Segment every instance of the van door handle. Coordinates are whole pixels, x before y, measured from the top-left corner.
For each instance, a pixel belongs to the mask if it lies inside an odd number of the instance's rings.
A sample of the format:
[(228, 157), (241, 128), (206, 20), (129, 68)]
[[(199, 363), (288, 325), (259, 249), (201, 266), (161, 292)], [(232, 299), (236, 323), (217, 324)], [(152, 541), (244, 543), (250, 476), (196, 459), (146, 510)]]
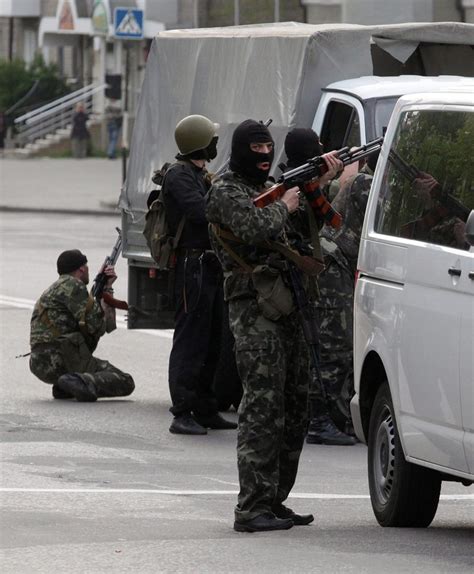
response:
[(448, 269), (448, 273), (453, 276), (461, 276), (462, 270), (458, 268), (451, 267)]
[(472, 280), (474, 280), (474, 273), (472, 270), (470, 273), (469, 271), (468, 277)]

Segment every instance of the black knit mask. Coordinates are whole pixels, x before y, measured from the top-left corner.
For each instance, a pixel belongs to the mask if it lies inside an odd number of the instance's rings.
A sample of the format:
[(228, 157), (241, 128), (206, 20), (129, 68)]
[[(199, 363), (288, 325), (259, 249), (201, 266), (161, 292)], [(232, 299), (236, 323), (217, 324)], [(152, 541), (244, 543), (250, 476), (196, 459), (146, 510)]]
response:
[(263, 170), (257, 167), (257, 164), (267, 162), (271, 165), (274, 157), (274, 149), (269, 153), (261, 153), (250, 150), (250, 143), (274, 143), (273, 139), (267, 127), (261, 123), (254, 120), (249, 119), (238, 125), (233, 134), (230, 162), (230, 169), (242, 175), (252, 183), (257, 184), (263, 184), (268, 178), (270, 168), (267, 170)]
[(312, 129), (302, 128), (295, 128), (288, 133), (286, 137), (284, 146), (287, 157), (287, 166), (290, 168), (295, 168), (307, 162), (309, 159), (323, 154), (323, 148), (316, 133)]
[(59, 256), (57, 260), (57, 270), (59, 275), (71, 273), (87, 263), (87, 259), (85, 255), (76, 249), (63, 251)]

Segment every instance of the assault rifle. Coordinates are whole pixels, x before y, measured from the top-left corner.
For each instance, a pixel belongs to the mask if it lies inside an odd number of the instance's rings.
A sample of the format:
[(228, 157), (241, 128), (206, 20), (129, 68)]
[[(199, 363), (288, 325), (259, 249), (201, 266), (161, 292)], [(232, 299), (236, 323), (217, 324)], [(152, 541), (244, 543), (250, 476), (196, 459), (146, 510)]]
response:
[[(330, 203), (320, 189), (317, 180), (329, 170), (322, 156), (315, 156), (299, 167), (290, 170), (282, 174), (275, 185), (253, 199), (255, 207), (264, 207), (281, 198), (288, 189), (298, 186), (308, 199), (312, 207), (320, 213), (329, 224), (336, 228), (340, 227), (342, 220), (341, 215), (333, 209)], [(342, 162), (345, 167), (380, 150), (383, 140), (383, 136), (359, 147), (353, 148), (345, 147), (337, 150), (337, 156)]]
[[(465, 222), (471, 211), (458, 200), (448, 191), (444, 191), (439, 183), (431, 192), (432, 199), (438, 202), (442, 207), (446, 209), (449, 214), (460, 219)], [(396, 169), (412, 184), (417, 179), (422, 179), (426, 175), (415, 166), (405, 161), (398, 153), (391, 149), (389, 153), (389, 160)]]
[(305, 340), (310, 352), (311, 366), (311, 382), (320, 388), (324, 400), (327, 401), (327, 395), (322, 378), (320, 368), (319, 339), (319, 332), (314, 315), (314, 311), (312, 309), (302, 282), (301, 271), (292, 262), (288, 262), (288, 277), (295, 304), (297, 309)]
[(128, 302), (118, 300), (112, 297), (111, 293), (105, 292), (104, 290), (106, 286), (108, 277), (103, 270), (108, 266), (114, 266), (116, 263), (122, 249), (122, 235), (121, 231), (117, 226), (118, 237), (110, 255), (106, 257), (104, 262), (94, 280), (91, 292), (92, 296), (98, 301), (101, 299), (111, 307), (128, 310)]

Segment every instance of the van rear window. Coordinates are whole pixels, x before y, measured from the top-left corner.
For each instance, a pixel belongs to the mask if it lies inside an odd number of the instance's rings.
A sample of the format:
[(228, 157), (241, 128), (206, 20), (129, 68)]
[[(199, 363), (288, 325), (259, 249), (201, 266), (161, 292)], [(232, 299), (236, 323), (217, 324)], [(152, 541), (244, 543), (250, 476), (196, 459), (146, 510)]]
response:
[(408, 111), (401, 117), (384, 172), (374, 230), (380, 233), (462, 249), (470, 249), (465, 237), (465, 223), (474, 205), (474, 113), (467, 111), (429, 110)]

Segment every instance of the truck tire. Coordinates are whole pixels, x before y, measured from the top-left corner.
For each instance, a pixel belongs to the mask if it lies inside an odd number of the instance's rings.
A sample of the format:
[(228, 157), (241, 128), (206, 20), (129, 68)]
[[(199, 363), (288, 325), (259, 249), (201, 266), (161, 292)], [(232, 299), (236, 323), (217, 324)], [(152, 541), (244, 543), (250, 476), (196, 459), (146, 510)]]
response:
[(441, 477), (437, 472), (414, 464), (408, 463), (405, 459), (399, 436), (393, 408), (393, 404), (388, 383), (384, 382), (377, 392), (370, 419), (368, 446), (368, 472), (370, 496), (375, 517), (381, 526), (402, 527), (428, 527), (436, 514), (441, 488)]

